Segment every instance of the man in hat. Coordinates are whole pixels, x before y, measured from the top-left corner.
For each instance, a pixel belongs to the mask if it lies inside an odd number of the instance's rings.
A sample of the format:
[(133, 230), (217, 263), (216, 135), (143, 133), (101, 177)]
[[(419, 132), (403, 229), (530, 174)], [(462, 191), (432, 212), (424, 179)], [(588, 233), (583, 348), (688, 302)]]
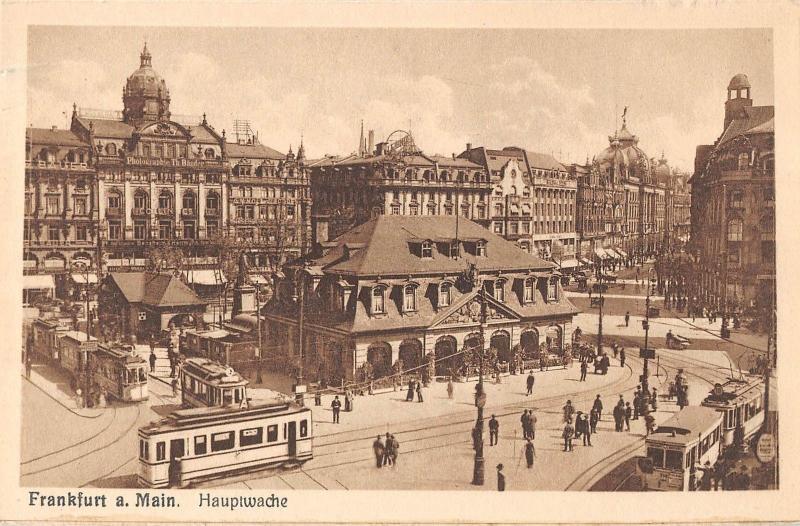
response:
[(488, 424), (489, 431), (490, 437), (490, 446), (496, 445), (498, 443), (499, 427), (499, 422), (493, 413)]
[(332, 412), (333, 410), (333, 423), (339, 423), (339, 415), (341, 408), (341, 402), (337, 394), (331, 404)]
[(496, 470), (497, 468), (497, 487), (498, 491), (505, 491), (505, 476), (502, 472), (503, 468), (503, 463), (497, 465)]
[(532, 394), (532, 390), (534, 386), (535, 380), (535, 378), (533, 374), (533, 370), (531, 370), (526, 380), (527, 391), (526, 396), (530, 395)]
[(377, 468), (381, 468), (383, 461), (384, 454), (385, 448), (381, 435), (377, 435), (376, 439), (373, 443), (373, 449), (376, 460), (376, 464)]

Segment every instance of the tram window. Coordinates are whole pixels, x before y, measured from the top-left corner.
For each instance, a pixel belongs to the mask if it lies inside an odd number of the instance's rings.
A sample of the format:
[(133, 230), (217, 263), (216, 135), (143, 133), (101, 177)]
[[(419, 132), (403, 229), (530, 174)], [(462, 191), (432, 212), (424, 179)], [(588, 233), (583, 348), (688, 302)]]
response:
[(207, 450), (207, 441), (205, 435), (194, 436), (194, 455), (202, 455), (206, 454)]
[(216, 433), (211, 435), (211, 452), (227, 450), (234, 448), (234, 442), (235, 436), (233, 431), (228, 432)]
[(308, 421), (305, 419), (300, 421), (299, 431), (300, 435), (301, 438), (307, 436), (308, 434)]
[(660, 468), (663, 467), (664, 459), (664, 450), (660, 448), (648, 447), (647, 452), (647, 457), (653, 460), (654, 467)]
[(238, 389), (238, 388), (234, 390), (234, 400), (237, 404), (241, 402), (242, 397), (241, 396), (241, 389)]
[(287, 437), (287, 423), (284, 423), (283, 426), (283, 438), (286, 439)]
[(669, 469), (673, 469), (678, 470), (682, 469), (683, 455), (681, 451), (667, 450), (665, 458), (665, 467)]
[(156, 461), (163, 461), (165, 458), (165, 453), (166, 449), (165, 446), (165, 442), (157, 442), (156, 447)]
[(276, 425), (269, 425), (267, 428), (267, 441), (270, 442), (274, 442), (278, 440), (278, 426)]
[(224, 389), (223, 392), (223, 405), (231, 405), (232, 403), (232, 394), (230, 389)]
[(240, 436), (239, 440), (240, 446), (248, 446), (263, 443), (263, 428), (259, 427), (260, 428), (244, 429), (240, 431)]
[(140, 368), (138, 369), (139, 373), (139, 381), (143, 383), (147, 381), (147, 376), (144, 368)]
[(144, 460), (148, 460), (149, 452), (149, 445), (147, 441), (142, 439), (140, 439), (140, 458)]

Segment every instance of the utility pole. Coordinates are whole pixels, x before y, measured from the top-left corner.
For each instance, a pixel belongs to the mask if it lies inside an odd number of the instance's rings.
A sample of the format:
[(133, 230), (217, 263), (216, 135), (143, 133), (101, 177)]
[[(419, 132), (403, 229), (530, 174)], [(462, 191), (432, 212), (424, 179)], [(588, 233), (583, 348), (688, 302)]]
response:
[(263, 355), (262, 340), (262, 334), (260, 308), (260, 290), (257, 283), (256, 285), (255, 292), (257, 327), (257, 350), (256, 357), (257, 355), (256, 374), (256, 384), (262, 384), (262, 364), (261, 364)]
[(476, 388), (475, 402), (477, 409), (477, 418), (475, 426), (473, 430), (473, 442), (475, 453), (472, 485), (483, 485), (485, 478), (485, 460), (483, 456), (483, 410), (486, 400), (486, 396), (484, 392), (483, 378), (484, 374), (483, 362), (485, 349), (485, 328), (487, 317), (487, 309), (484, 283), (480, 283), (481, 316), (480, 318), (479, 379)]
[(603, 291), (604, 287), (603, 282), (603, 273), (600, 267), (600, 260), (598, 259), (597, 273), (599, 294), (599, 308), (598, 329), (597, 340), (598, 358), (603, 348), (603, 334), (602, 330), (603, 312), (603, 302), (604, 304)]
[(643, 323), (643, 327), (645, 331), (645, 336), (643, 358), (643, 370), (641, 382), (643, 393), (647, 394), (649, 389), (648, 378), (649, 374), (648, 369), (648, 359), (649, 349), (648, 345), (649, 329), (649, 317), (651, 301), (650, 297), (653, 289), (658, 281), (651, 276), (656, 271), (651, 267), (648, 272), (648, 283), (646, 301), (646, 311), (645, 319)]
[(300, 271), (299, 282), (299, 309), (298, 332), (298, 345), (299, 365), (296, 378), (295, 393), (295, 398), (298, 405), (303, 406), (304, 403), (303, 398), (303, 371), (304, 349), (304, 324), (305, 282), (305, 264)]

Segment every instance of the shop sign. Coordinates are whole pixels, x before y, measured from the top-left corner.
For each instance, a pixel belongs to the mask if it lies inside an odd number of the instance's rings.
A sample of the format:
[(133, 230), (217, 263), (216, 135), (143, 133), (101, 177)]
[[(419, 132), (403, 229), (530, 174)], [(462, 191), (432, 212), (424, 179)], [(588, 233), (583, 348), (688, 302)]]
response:
[(768, 433), (764, 433), (758, 439), (755, 453), (758, 460), (763, 463), (768, 463), (775, 459), (776, 451), (776, 444), (774, 435)]

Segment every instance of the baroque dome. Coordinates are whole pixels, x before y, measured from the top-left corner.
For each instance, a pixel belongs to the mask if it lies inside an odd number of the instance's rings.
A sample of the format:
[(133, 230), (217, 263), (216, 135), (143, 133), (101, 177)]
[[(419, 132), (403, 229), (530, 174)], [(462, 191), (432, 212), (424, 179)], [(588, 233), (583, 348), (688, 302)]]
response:
[(126, 83), (125, 93), (129, 95), (161, 96), (168, 97), (168, 90), (165, 82), (161, 76), (152, 68), (151, 62), (152, 58), (145, 43), (142, 53), (140, 55), (140, 67), (129, 76)]
[(734, 76), (731, 80), (728, 86), (728, 90), (736, 90), (740, 89), (751, 88), (747, 75), (740, 73)]
[(644, 151), (638, 147), (638, 137), (634, 135), (627, 129), (626, 123), (623, 119), (623, 127), (613, 135), (608, 137), (610, 145), (594, 157), (593, 165), (602, 176), (615, 180), (619, 180), (632, 177), (637, 177), (644, 181), (651, 180), (652, 166), (651, 161)]

